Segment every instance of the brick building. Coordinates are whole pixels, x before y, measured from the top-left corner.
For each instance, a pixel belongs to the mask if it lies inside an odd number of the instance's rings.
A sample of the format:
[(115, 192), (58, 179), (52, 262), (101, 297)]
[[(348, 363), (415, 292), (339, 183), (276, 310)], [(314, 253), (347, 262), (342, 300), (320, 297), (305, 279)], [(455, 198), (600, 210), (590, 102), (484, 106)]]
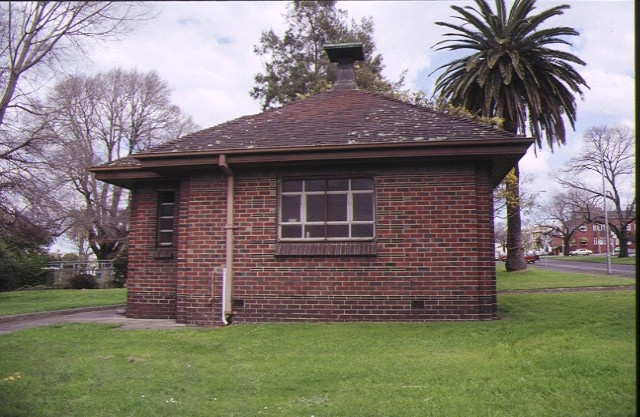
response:
[[(606, 235), (604, 223), (587, 223), (579, 227), (577, 231), (573, 234), (570, 240), (569, 252), (581, 248), (590, 250), (595, 254), (606, 254), (607, 250), (605, 237)], [(609, 243), (612, 254), (621, 245), (619, 240), (613, 231), (609, 230)], [(635, 220), (626, 226), (629, 233), (635, 236), (636, 230), (636, 224)], [(560, 239), (552, 239), (551, 244), (555, 247), (562, 247), (562, 243)], [(636, 250), (636, 244), (634, 238), (627, 243), (630, 250)], [(615, 213), (611, 212), (610, 217), (616, 225)]]
[(97, 178), (132, 190), (130, 223), (127, 315), (136, 318), (175, 318), (178, 322), (194, 325), (217, 325), (231, 322), (294, 321), (358, 321), (490, 320), (496, 318), (496, 298), (492, 207), (492, 190), (531, 146), (532, 140), (459, 118), (356, 89), (353, 79), (353, 59), (362, 59), (362, 49), (351, 44), (326, 48), (331, 60), (338, 63), (338, 80), (333, 89), (256, 115), (242, 117), (184, 137), (108, 165), (92, 168)]

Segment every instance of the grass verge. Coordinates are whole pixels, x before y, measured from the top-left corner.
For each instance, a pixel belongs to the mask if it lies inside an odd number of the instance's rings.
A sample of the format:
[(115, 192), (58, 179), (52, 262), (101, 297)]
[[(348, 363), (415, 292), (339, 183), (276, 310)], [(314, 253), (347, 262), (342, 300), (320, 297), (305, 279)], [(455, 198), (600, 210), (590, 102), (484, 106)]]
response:
[(0, 293), (0, 316), (36, 312), (60, 310), (74, 308), (121, 304), (126, 304), (126, 289), (122, 288), (116, 289), (82, 290), (46, 290), (20, 291)]
[(503, 268), (497, 268), (497, 291), (518, 290), (545, 289), (556, 288), (591, 287), (609, 286), (635, 285), (636, 280), (632, 278), (622, 278), (605, 275), (597, 275), (561, 272), (530, 268), (522, 271), (512, 272), (506, 272)]
[[(548, 259), (564, 261), (580, 262), (595, 263), (607, 263), (606, 256), (596, 255), (589, 256), (551, 256), (547, 257)], [(636, 257), (634, 256), (629, 257), (625, 258), (620, 258), (616, 256), (611, 256), (611, 264), (632, 265), (636, 265)], [(546, 257), (542, 257), (543, 260)]]
[[(60, 310), (73, 308), (120, 304), (126, 304), (126, 289), (101, 289), (97, 290), (40, 290), (0, 293), (0, 316), (36, 312)], [(530, 268), (524, 271), (508, 273), (502, 268), (497, 268), (497, 287), (498, 291), (513, 290), (601, 286), (635, 285), (635, 279), (622, 279), (617, 277), (558, 272)]]
[(76, 416), (335, 416), (543, 416), (636, 416), (635, 303), (634, 291), (614, 291), (603, 293), (571, 293), (499, 295), (500, 320), (489, 322), (434, 323), (414, 324), (388, 323), (236, 325), (217, 329), (188, 328), (172, 331), (123, 331), (104, 325), (64, 324), (0, 335), (0, 415), (13, 417)]

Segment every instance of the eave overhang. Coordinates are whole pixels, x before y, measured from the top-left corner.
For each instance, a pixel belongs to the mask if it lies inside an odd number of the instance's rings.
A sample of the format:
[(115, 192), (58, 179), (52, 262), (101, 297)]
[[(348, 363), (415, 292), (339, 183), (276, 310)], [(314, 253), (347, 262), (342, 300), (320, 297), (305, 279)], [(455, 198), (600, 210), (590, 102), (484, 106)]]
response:
[(219, 162), (222, 154), (227, 164), (234, 167), (303, 165), (307, 164), (368, 163), (429, 160), (481, 160), (490, 162), (493, 185), (497, 185), (524, 155), (533, 142), (530, 138), (502, 139), (496, 140), (469, 140), (418, 142), (398, 142), (321, 146), (217, 150), (216, 151), (150, 153), (140, 153), (132, 156), (137, 161), (137, 165), (93, 167), (89, 169), (100, 180), (127, 188), (132, 188), (137, 181), (163, 180), (180, 178), (188, 172), (206, 169), (220, 169)]

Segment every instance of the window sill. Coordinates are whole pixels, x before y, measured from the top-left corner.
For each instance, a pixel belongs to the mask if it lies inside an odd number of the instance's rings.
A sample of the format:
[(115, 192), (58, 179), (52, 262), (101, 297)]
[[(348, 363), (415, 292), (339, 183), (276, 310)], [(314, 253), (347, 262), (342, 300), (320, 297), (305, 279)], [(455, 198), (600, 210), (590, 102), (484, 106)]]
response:
[(359, 241), (339, 242), (277, 242), (275, 256), (377, 256), (377, 245), (375, 241), (367, 241), (365, 242)]

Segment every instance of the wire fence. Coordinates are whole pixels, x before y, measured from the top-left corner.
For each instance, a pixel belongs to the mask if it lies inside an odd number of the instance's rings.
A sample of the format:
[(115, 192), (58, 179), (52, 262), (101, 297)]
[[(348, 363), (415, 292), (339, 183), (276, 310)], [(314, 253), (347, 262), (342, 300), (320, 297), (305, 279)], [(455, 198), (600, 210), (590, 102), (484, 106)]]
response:
[(52, 261), (47, 264), (47, 269), (52, 271), (53, 279), (53, 286), (59, 288), (67, 288), (71, 279), (78, 274), (85, 274), (92, 275), (96, 280), (100, 288), (109, 288), (113, 287), (113, 270), (111, 261), (96, 261)]

